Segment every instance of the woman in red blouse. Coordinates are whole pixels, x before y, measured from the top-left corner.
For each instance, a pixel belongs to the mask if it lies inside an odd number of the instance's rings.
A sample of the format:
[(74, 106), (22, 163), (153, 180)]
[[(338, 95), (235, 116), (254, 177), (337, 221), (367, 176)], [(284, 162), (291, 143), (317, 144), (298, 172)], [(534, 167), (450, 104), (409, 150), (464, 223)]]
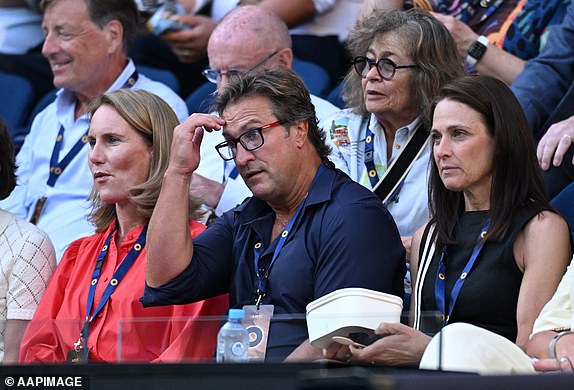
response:
[[(24, 362), (128, 361), (151, 361), (155, 362), (203, 360), (212, 358), (219, 322), (215, 319), (203, 320), (196, 317), (223, 315), (228, 305), (227, 296), (220, 296), (192, 304), (146, 308), (139, 301), (144, 289), (146, 256), (145, 243), (147, 226), (160, 191), (161, 182), (168, 163), (173, 130), (179, 124), (176, 115), (162, 99), (144, 90), (121, 89), (101, 96), (94, 102), (87, 138), (90, 148), (88, 161), (94, 182), (90, 197), (92, 204), (90, 219), (96, 227), (96, 234), (75, 241), (68, 247), (23, 338), (19, 359)], [(206, 228), (200, 223), (190, 219), (190, 232), (195, 236)], [(195, 211), (197, 216), (197, 203), (190, 202)]]

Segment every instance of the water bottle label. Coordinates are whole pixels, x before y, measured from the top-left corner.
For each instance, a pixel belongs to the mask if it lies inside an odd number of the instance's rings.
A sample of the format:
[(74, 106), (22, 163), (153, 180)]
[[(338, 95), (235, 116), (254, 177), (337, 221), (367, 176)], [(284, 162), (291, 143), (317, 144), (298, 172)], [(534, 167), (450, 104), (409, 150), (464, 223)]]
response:
[(243, 343), (239, 342), (235, 342), (231, 347), (231, 352), (233, 356), (240, 358), (244, 356), (246, 352), (246, 349)]

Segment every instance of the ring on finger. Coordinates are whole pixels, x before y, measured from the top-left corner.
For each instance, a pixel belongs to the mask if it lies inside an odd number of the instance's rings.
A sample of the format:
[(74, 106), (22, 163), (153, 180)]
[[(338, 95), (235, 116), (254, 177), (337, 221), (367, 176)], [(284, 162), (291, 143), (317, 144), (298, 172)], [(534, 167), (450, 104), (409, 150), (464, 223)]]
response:
[(567, 371), (570, 372), (574, 371), (574, 366), (571, 360), (567, 357), (563, 357), (559, 359), (561, 372), (562, 371), (564, 371), (563, 365), (564, 363), (568, 363), (568, 366), (565, 367), (569, 370)]
[(562, 139), (564, 139), (571, 143), (572, 141), (572, 137), (568, 134), (564, 134), (562, 137)]

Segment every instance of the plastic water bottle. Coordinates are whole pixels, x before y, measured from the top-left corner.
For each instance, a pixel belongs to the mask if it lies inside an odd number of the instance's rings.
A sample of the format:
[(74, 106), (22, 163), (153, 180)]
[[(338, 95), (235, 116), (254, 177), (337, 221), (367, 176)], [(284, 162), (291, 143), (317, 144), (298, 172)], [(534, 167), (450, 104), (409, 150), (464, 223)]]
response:
[(217, 341), (216, 361), (219, 363), (237, 363), (248, 362), (249, 335), (246, 329), (242, 324), (241, 320), (243, 319), (245, 314), (243, 309), (230, 309), (229, 312), (228, 320), (221, 328), (218, 334)]

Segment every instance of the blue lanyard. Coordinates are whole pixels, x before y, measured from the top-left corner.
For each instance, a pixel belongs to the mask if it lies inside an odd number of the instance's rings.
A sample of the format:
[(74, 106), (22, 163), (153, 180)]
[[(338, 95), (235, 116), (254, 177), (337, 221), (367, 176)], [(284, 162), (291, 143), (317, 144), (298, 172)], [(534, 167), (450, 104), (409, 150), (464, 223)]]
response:
[(398, 201), (398, 197), (406, 179), (406, 174), (405, 176), (399, 183), (397, 187), (388, 199), (382, 204), (386, 207), (387, 207), (392, 203), (396, 201), (397, 203)]
[(49, 178), (47, 182), (49, 186), (53, 187), (61, 174), (68, 165), (82, 149), (87, 142), (87, 130), (82, 136), (74, 145), (68, 153), (62, 160), (58, 162), (59, 155), (61, 150), (64, 132), (63, 124), (59, 130), (50, 160), (50, 167)]
[(374, 160), (374, 135), (369, 128), (367, 128), (365, 141), (364, 154), (364, 162), (367, 169), (367, 173), (372, 187), (374, 188), (379, 181), (379, 177), (375, 167)]
[(103, 265), (108, 252), (111, 239), (115, 231), (115, 229), (109, 234), (96, 261), (96, 264), (93, 272), (87, 301), (86, 322), (91, 322), (102, 309), (135, 261), (145, 246), (146, 240), (147, 226), (146, 224), (136, 241), (113, 275), (102, 296), (95, 310), (91, 313), (94, 302), (95, 293)]
[(236, 179), (239, 173), (237, 167), (234, 165), (229, 174), (228, 176), (226, 173), (228, 165), (229, 164), (235, 164), (232, 162), (228, 161), (224, 161), (224, 167), (223, 182), (225, 182), (228, 178), (234, 180)]
[[(64, 128), (61, 124), (54, 146), (50, 160), (50, 164), (49, 177), (47, 183), (48, 186), (53, 187), (60, 176), (69, 164), (79, 153), (87, 142), (87, 131), (83, 134), (81, 138), (76, 142), (72, 148), (60, 162), (59, 157), (64, 137)], [(136, 69), (121, 88), (131, 88), (137, 80), (139, 76)]]
[(446, 246), (443, 248), (439, 263), (435, 285), (435, 297), (437, 308), (440, 312), (442, 316), (442, 326), (446, 326), (449, 322), (453, 310), (462, 288), (468, 275), (471, 271), (484, 245), (486, 236), (490, 222), (489, 218), (481, 229), (478, 237), (474, 246), (470, 257), (462, 272), (452, 289), (449, 301), (448, 314), (445, 309), (446, 285), (446, 265), (444, 262), (444, 258), (446, 254)]
[[(369, 128), (367, 128), (365, 142), (364, 154), (365, 156), (365, 164), (369, 178), (371, 184), (373, 188), (377, 185), (379, 181), (379, 177), (374, 163), (374, 138), (375, 136)], [(386, 208), (392, 203), (398, 200), (398, 196), (406, 179), (406, 175), (400, 182), (396, 189), (384, 204)]]
[[(260, 272), (259, 265), (259, 260), (261, 255), (262, 243), (260, 239), (259, 239), (254, 246), (254, 259), (256, 275), (258, 279), (256, 304), (258, 309), (262, 300), (266, 293), (268, 284), (268, 280), (271, 269), (278, 257), (281, 250), (286, 242), (288, 237), (300, 214), (303, 209), (307, 199), (308, 193), (299, 205), (295, 213), (290, 219), (281, 234), (273, 254), (272, 260), (266, 270), (262, 269)], [(310, 192), (318, 178), (326, 168), (322, 163), (319, 167), (309, 190)]]

